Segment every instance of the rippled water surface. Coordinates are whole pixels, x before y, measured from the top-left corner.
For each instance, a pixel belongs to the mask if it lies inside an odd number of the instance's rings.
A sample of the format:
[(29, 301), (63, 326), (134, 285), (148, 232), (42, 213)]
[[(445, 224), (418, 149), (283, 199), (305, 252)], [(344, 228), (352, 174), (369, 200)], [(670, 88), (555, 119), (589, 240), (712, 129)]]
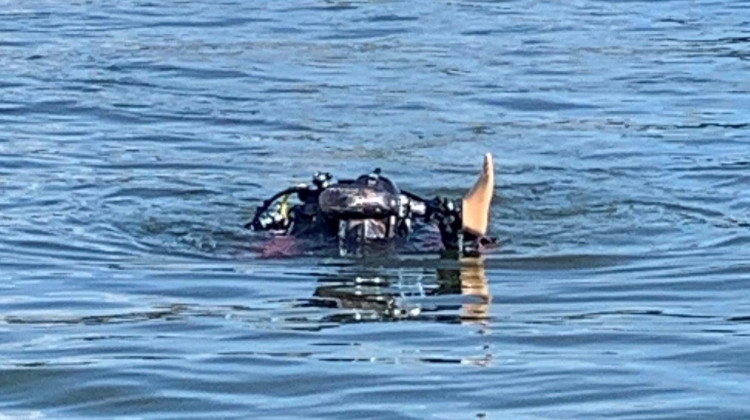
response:
[[(0, 418), (26, 418), (501, 419), (580, 418), (661, 419), (750, 418), (750, 214), (750, 5), (745, 1), (367, 1), (130, 1), (114, 2), (0, 1)], [(498, 182), (491, 229), (503, 244), (480, 261), (442, 259), (430, 253), (349, 260), (316, 254), (281, 259), (259, 258), (260, 242), (241, 226), (263, 198), (322, 169), (347, 178), (379, 166), (403, 188), (427, 195), (460, 196), (473, 181), (486, 150), (495, 154)]]

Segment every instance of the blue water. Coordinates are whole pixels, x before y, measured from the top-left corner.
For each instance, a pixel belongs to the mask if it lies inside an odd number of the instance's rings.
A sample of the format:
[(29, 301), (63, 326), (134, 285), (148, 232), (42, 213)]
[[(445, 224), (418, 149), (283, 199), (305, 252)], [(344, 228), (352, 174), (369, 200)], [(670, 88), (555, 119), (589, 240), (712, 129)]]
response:
[[(315, 419), (595, 419), (750, 418), (750, 251), (750, 4), (745, 1), (374, 1), (224, 1), (21, 2), (4, 0), (0, 10), (0, 418), (163, 419), (210, 418)], [(263, 198), (322, 169), (346, 178), (380, 167), (402, 187), (424, 195), (461, 196), (472, 183), (486, 151), (495, 154), (497, 187), (490, 230), (503, 244), (480, 260), (443, 260), (429, 253), (352, 260), (313, 255), (282, 259), (259, 259), (257, 238), (241, 227)]]

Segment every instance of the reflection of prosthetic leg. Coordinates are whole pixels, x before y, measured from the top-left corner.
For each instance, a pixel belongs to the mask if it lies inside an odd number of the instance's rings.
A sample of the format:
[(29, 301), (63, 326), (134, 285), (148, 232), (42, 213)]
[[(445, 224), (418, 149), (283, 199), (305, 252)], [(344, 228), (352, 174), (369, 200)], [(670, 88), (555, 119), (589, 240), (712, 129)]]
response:
[[(490, 312), (491, 296), (485, 273), (484, 261), (482, 257), (477, 258), (461, 258), (460, 274), (461, 294), (468, 297), (463, 304), (461, 311), (461, 317), (462, 323), (479, 324), (480, 331), (482, 335), (488, 334), (490, 325)], [(491, 349), (486, 343), (484, 347), (485, 356), (478, 358), (466, 358), (462, 360), (462, 364), (481, 366), (487, 366), (492, 362), (493, 356)]]
[(471, 301), (466, 301), (462, 306), (461, 318), (466, 321), (473, 322), (483, 322), (489, 319), (490, 314), (489, 312), (491, 300), (491, 296), (486, 277), (483, 258), (465, 258), (461, 259), (460, 276), (461, 295), (471, 296)]
[[(475, 325), (481, 335), (489, 333), (491, 317), (490, 308), (491, 296), (486, 277), (483, 257), (469, 258), (460, 258), (460, 268), (438, 269), (438, 280), (440, 284), (440, 294), (461, 294), (462, 302), (459, 311), (459, 319), (462, 324)], [(479, 357), (467, 357), (461, 359), (461, 364), (480, 366), (487, 366), (493, 361), (492, 347), (485, 342), (482, 348), (484, 354)]]
[(462, 294), (462, 302), (459, 315), (461, 322), (478, 322), (483, 323), (490, 319), (490, 310), (491, 296), (485, 273), (483, 257), (472, 258), (464, 257), (460, 259), (460, 268), (439, 268), (437, 273), (439, 286), (438, 294), (449, 295)]

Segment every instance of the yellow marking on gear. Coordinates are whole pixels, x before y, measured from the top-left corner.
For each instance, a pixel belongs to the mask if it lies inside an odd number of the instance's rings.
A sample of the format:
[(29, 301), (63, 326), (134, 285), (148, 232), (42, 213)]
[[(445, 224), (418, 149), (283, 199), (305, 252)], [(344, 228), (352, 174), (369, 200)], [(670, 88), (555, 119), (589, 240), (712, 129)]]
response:
[(289, 195), (287, 194), (282, 197), (281, 205), (279, 211), (282, 216), (285, 220), (287, 220), (289, 215), (289, 205), (288, 203), (289, 199)]

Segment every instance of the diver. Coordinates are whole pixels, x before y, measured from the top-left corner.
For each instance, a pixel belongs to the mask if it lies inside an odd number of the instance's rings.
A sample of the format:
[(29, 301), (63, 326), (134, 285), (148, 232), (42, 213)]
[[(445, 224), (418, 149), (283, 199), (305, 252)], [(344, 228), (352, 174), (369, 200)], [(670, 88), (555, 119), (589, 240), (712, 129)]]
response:
[(300, 185), (286, 189), (272, 196), (256, 209), (254, 217), (244, 227), (258, 231), (270, 231), (277, 235), (337, 242), (340, 255), (363, 255), (369, 247), (408, 240), (418, 225), (432, 225), (438, 227), (442, 249), (462, 255), (476, 255), (495, 241), (486, 236), (488, 228), (490, 208), (494, 187), (494, 167), (492, 154), (488, 153), (484, 157), (484, 164), (477, 180), (468, 193), (461, 199), (452, 199), (438, 196), (432, 199), (425, 199), (415, 194), (399, 189), (394, 182), (382, 175), (380, 169), (352, 180), (335, 180), (330, 173), (317, 173), (313, 176), (312, 185)]

